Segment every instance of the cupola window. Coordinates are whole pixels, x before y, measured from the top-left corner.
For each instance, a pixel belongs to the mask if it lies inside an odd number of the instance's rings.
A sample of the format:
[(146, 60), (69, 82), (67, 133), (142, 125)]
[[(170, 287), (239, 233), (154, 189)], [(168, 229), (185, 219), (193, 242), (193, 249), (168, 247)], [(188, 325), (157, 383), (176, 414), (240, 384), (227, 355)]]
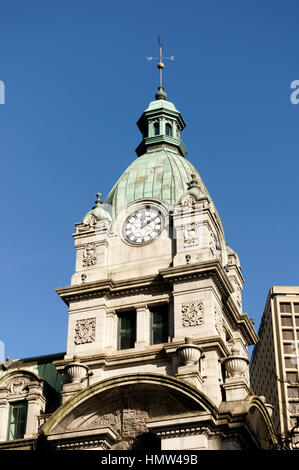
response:
[(165, 130), (166, 136), (172, 136), (172, 128), (171, 124), (167, 123), (166, 122)]
[(159, 122), (155, 122), (154, 125), (154, 134), (155, 136), (160, 134), (160, 126)]

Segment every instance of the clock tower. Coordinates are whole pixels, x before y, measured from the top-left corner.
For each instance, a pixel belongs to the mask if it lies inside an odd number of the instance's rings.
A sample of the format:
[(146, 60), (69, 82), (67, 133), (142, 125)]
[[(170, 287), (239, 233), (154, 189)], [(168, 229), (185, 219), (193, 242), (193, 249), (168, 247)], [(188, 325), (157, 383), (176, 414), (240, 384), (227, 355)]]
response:
[(221, 220), (210, 195), (198, 171), (187, 158), (187, 151), (181, 137), (186, 122), (173, 103), (168, 101), (161, 85), (155, 99), (146, 108), (137, 123), (142, 136), (136, 151), (137, 157), (120, 177), (103, 203), (99, 192), (95, 204), (76, 226), (74, 236), (76, 252), (76, 267), (69, 286), (58, 288), (57, 293), (67, 305), (69, 314), (67, 349), (64, 359), (55, 362), (57, 370), (63, 375), (62, 405), (47, 421), (41, 430), (54, 448), (79, 448), (84, 441), (89, 448), (126, 449), (240, 449), (254, 447), (270, 447), (274, 440), (273, 428), (263, 398), (254, 396), (250, 387), (248, 369), (248, 346), (257, 342), (257, 335), (249, 318), (242, 310), (243, 277), (238, 255), (227, 245)]

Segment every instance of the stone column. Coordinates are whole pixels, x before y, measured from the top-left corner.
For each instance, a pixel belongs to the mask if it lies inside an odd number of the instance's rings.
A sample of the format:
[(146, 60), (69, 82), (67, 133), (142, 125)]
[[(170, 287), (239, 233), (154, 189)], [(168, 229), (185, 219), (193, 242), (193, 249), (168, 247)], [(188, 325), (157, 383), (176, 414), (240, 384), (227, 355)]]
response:
[(7, 439), (8, 426), (9, 414), (9, 403), (6, 397), (7, 392), (5, 389), (5, 393), (1, 392), (0, 393), (0, 441), (6, 441)]
[(142, 349), (148, 346), (150, 342), (150, 313), (146, 305), (142, 305), (137, 307), (136, 312), (136, 336), (135, 349)]

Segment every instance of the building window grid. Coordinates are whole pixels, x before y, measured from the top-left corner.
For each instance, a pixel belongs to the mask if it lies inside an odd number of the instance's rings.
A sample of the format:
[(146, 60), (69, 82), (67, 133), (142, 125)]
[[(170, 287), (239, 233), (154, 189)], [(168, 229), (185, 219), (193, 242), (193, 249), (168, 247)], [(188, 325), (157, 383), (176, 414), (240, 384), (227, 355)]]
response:
[[(294, 404), (297, 408), (288, 410), (288, 418), (292, 428), (292, 426), (299, 414), (299, 395), (298, 378), (299, 374), (298, 353), (299, 330), (297, 328), (299, 325), (299, 316), (295, 314), (299, 313), (299, 304), (291, 302), (280, 304), (280, 319), (283, 339), (284, 357), (284, 361), (286, 372), (286, 381), (285, 385), (286, 389), (286, 394), (289, 405)], [(292, 338), (290, 337), (286, 340), (287, 336), (292, 336)]]
[(299, 303), (289, 302), (280, 303), (280, 318), (283, 341), (284, 355), (284, 361), (286, 369), (297, 369), (298, 373), (298, 350), (299, 330), (296, 328), (299, 324), (299, 316), (295, 316), (299, 311)]

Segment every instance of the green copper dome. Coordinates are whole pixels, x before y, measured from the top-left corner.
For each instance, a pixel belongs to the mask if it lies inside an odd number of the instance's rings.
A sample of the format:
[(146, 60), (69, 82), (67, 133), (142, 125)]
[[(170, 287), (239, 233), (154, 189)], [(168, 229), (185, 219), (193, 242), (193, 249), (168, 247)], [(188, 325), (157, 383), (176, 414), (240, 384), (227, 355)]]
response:
[(131, 202), (143, 198), (153, 198), (164, 202), (171, 206), (179, 202), (180, 198), (185, 194), (188, 189), (188, 184), (191, 180), (191, 174), (196, 175), (198, 181), (204, 192), (208, 194), (206, 189), (198, 173), (192, 164), (184, 157), (170, 150), (164, 149), (152, 150), (138, 158), (131, 164), (119, 179), (110, 192), (105, 203), (112, 205), (112, 215), (115, 217), (120, 211), (124, 207)]
[(111, 190), (105, 202), (105, 209), (109, 205), (109, 211), (113, 218), (129, 203), (145, 198), (152, 198), (166, 203), (172, 208), (192, 186), (198, 185), (197, 191), (209, 197), (208, 192), (199, 174), (190, 161), (185, 158), (187, 151), (181, 139), (181, 133), (186, 124), (180, 113), (172, 103), (160, 98), (159, 94), (157, 101), (152, 101), (141, 116), (137, 123), (142, 135), (142, 140), (136, 150), (138, 157), (125, 171)]

